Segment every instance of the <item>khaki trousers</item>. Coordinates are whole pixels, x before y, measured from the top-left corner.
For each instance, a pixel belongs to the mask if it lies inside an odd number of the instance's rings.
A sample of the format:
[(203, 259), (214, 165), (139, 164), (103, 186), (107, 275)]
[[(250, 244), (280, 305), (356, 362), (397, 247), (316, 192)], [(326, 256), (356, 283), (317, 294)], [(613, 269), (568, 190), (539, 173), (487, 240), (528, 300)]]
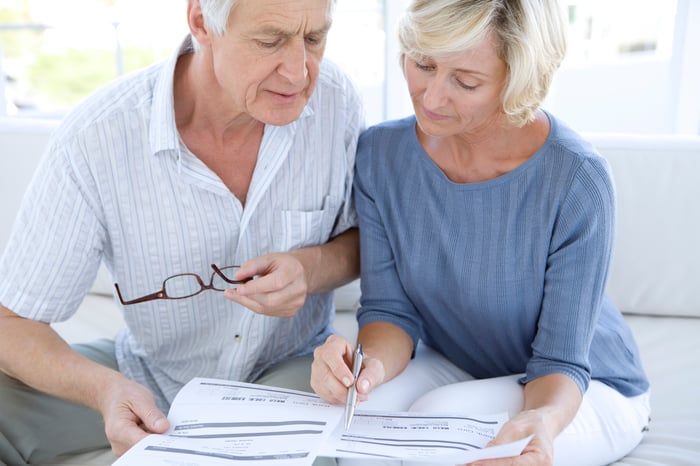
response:
[[(33, 389), (14, 379), (0, 373), (0, 466), (19, 466), (46, 463), (60, 455), (72, 455), (110, 447), (104, 431), (104, 424), (100, 414), (86, 407), (61, 400)], [(309, 383), (312, 355), (285, 361), (267, 370), (256, 382), (268, 385), (306, 391), (312, 391)], [(100, 364), (117, 370), (113, 340), (99, 340), (89, 343), (72, 345), (73, 349)], [(313, 466), (327, 466), (336, 464), (334, 459), (318, 457)]]

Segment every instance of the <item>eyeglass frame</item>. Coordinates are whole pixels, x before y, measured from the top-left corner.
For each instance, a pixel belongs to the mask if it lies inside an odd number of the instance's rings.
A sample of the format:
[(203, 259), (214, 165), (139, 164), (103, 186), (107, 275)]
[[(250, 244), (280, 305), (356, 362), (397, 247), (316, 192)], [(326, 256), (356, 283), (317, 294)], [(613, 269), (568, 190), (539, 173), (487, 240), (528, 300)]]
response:
[[(214, 271), (210, 278), (209, 285), (205, 284), (200, 275), (193, 273), (185, 273), (177, 274), (167, 277), (163, 282), (161, 290), (135, 299), (124, 301), (118, 284), (114, 283), (120, 303), (125, 306), (135, 304), (161, 299), (168, 300), (174, 300), (191, 298), (207, 290), (211, 290), (222, 291), (213, 287), (214, 280), (214, 276), (217, 275), (227, 283), (234, 285), (243, 284), (253, 279), (249, 278), (238, 280), (231, 280), (224, 275), (220, 268), (213, 264), (210, 265)], [(200, 290), (188, 296), (176, 297), (167, 296), (166, 287), (166, 281), (182, 276), (193, 276), (200, 286)], [(229, 266), (223, 267), (223, 269), (237, 267), (241, 267), (238, 265)]]

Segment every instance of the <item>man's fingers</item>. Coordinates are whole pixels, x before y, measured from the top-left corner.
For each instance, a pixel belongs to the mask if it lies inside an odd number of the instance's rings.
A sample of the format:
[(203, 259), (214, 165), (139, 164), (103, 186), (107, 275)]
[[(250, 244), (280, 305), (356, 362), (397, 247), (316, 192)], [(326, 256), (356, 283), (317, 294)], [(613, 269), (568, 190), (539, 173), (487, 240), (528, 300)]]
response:
[(248, 260), (241, 264), (239, 269), (236, 273), (235, 278), (241, 280), (248, 278), (251, 278), (257, 275), (266, 275), (269, 271), (272, 265), (272, 260), (269, 259), (269, 256), (261, 256)]
[(247, 295), (247, 296), (272, 293), (290, 286), (294, 282), (291, 280), (286, 280), (284, 274), (272, 273), (273, 274), (259, 276), (255, 279), (239, 285), (234, 289), (230, 290), (239, 295)]
[(163, 413), (156, 409), (152, 409), (145, 417), (144, 419), (144, 424), (148, 431), (152, 433), (162, 433), (166, 431), (169, 426), (169, 422)]
[(225, 293), (226, 298), (243, 306), (258, 314), (279, 317), (293, 317), (296, 313), (303, 305), (305, 301), (305, 295), (299, 295), (295, 297), (289, 297), (286, 292), (282, 293), (260, 294), (246, 296), (239, 294), (234, 290), (227, 290)]
[(112, 447), (112, 451), (118, 456), (122, 455), (130, 448), (151, 433), (164, 433), (169, 427), (169, 423), (164, 414), (153, 405), (144, 404), (140, 408), (132, 405), (131, 407), (125, 408), (128, 412), (116, 425), (116, 430), (120, 432), (116, 437), (115, 441), (111, 441)]
[(161, 433), (168, 429), (169, 423), (166, 416), (159, 410), (152, 399), (140, 399), (132, 400), (130, 409), (133, 414), (140, 422), (148, 432), (155, 433)]

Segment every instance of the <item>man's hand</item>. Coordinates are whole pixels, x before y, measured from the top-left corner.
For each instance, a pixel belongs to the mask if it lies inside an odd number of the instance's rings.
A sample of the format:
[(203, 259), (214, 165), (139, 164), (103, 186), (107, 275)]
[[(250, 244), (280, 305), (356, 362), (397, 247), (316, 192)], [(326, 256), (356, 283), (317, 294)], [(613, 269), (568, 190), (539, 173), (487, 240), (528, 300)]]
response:
[(292, 253), (273, 253), (258, 257), (243, 263), (234, 278), (240, 280), (256, 277), (255, 279), (239, 286), (235, 289), (227, 289), (224, 294), (227, 298), (244, 306), (259, 314), (278, 317), (292, 317), (304, 304), (308, 290), (308, 285), (304, 267), (300, 260)]
[(119, 377), (105, 392), (99, 403), (101, 413), (105, 423), (105, 432), (110, 443), (113, 451), (117, 456), (124, 454), (127, 450), (143, 438), (152, 433), (163, 433), (168, 429), (169, 425), (167, 418), (157, 407), (152, 393), (143, 386), (124, 377)]

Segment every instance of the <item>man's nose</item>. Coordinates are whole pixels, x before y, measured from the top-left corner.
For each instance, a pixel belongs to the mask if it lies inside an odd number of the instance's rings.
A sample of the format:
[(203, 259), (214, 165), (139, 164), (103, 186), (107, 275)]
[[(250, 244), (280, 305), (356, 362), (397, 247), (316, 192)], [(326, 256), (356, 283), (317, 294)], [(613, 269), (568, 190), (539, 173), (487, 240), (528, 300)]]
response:
[(307, 52), (303, 38), (300, 40), (292, 40), (284, 52), (282, 62), (279, 67), (280, 74), (286, 78), (292, 83), (297, 84), (302, 83), (305, 81), (308, 74), (307, 61)]

